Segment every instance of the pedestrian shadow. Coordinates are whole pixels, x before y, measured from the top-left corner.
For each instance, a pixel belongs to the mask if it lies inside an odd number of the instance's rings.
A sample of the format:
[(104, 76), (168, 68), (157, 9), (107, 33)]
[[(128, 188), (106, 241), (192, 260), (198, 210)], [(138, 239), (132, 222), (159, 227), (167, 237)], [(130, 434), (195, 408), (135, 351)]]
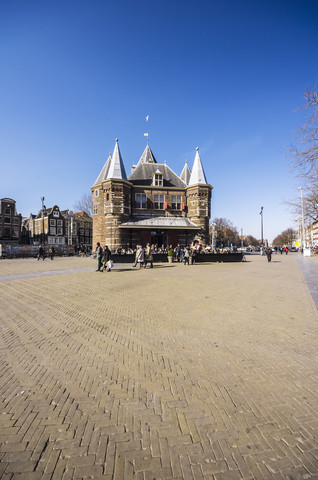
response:
[[(121, 272), (133, 271), (146, 270), (146, 269), (149, 270), (152, 268), (146, 267), (147, 268), (141, 267), (136, 267), (130, 266), (132, 267), (126, 267), (122, 268), (118, 267), (113, 267), (112, 271)], [(171, 267), (175, 268), (175, 265), (168, 265), (170, 264), (164, 265), (159, 265), (155, 264), (153, 268), (154, 269), (171, 268)], [(107, 273), (109, 273), (108, 271)]]

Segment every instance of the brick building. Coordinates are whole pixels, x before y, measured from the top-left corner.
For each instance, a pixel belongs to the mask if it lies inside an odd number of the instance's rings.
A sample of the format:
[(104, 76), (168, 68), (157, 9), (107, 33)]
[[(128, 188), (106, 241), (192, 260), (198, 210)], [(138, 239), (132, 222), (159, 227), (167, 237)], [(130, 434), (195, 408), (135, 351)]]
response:
[(74, 213), (69, 210), (62, 211), (62, 213), (65, 217), (66, 221), (66, 225), (67, 243), (76, 246), (83, 246), (91, 249), (92, 245), (93, 231), (93, 223), (92, 219), (88, 214), (83, 211)]
[(0, 201), (0, 243), (4, 243), (8, 244), (19, 243), (21, 234), (22, 215), (17, 213), (15, 200), (8, 198), (2, 198)]
[(193, 167), (191, 172), (186, 162), (180, 177), (165, 163), (161, 164), (157, 162), (148, 144), (145, 149), (138, 163), (131, 168), (131, 174), (127, 178), (117, 139), (113, 154), (109, 156), (94, 184), (91, 188), (93, 205), (93, 247), (98, 242), (113, 249), (128, 245), (132, 247), (149, 242), (157, 246), (175, 244), (188, 245), (197, 237), (203, 244), (209, 241), (209, 221), (211, 213), (211, 200), (212, 186), (208, 184), (197, 147)]
[(30, 216), (23, 221), (23, 236), (26, 244), (62, 245), (83, 246), (91, 248), (92, 244), (92, 218), (84, 212), (78, 212), (74, 213), (69, 210), (60, 210), (56, 204), (54, 207), (40, 209), (37, 215), (30, 214)]

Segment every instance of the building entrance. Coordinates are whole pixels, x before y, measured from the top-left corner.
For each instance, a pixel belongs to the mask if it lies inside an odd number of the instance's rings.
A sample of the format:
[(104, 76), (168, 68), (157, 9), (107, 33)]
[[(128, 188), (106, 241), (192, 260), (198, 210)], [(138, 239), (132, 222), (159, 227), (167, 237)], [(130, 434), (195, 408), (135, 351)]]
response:
[(167, 235), (165, 231), (152, 231), (151, 234), (151, 244), (156, 245), (157, 245), (159, 249), (163, 244), (167, 245)]

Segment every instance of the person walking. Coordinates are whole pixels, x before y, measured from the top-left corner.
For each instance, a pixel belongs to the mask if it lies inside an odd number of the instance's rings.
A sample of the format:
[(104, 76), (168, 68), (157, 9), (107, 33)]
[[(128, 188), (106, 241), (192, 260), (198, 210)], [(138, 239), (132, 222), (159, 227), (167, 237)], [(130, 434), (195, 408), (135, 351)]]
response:
[(271, 262), (272, 251), (270, 247), (268, 246), (265, 250), (265, 251), (267, 258), (268, 262)]
[(111, 271), (111, 252), (107, 245), (105, 245), (103, 252), (103, 264), (102, 271), (106, 270), (107, 272), (110, 271)]
[(195, 245), (193, 245), (191, 251), (192, 252), (191, 259), (192, 259), (191, 264), (193, 265), (197, 264), (196, 263), (197, 250)]
[(189, 265), (190, 254), (189, 251), (190, 250), (189, 247), (185, 247), (184, 252), (183, 261), (184, 259), (184, 265)]
[(54, 247), (52, 245), (49, 249), (49, 255), (52, 261), (54, 259), (55, 251)]
[(135, 261), (133, 265), (133, 267), (136, 267), (138, 262), (138, 258), (137, 256), (139, 248), (139, 245), (136, 245), (135, 256)]
[(153, 246), (149, 246), (151, 245), (148, 243), (147, 243), (145, 251), (145, 257), (144, 268), (146, 268), (148, 262), (149, 264), (150, 262), (150, 268), (153, 268)]
[(181, 248), (179, 243), (175, 248), (175, 253), (178, 264), (180, 262)]
[(40, 260), (40, 258), (42, 258), (44, 262), (45, 257), (44, 252), (44, 247), (41, 245), (40, 247), (39, 245), (38, 258), (36, 259)]
[(139, 246), (139, 250), (138, 248), (136, 256), (137, 260), (137, 264), (138, 262), (141, 269), (142, 268), (145, 260), (144, 252), (144, 248), (140, 245)]
[(97, 242), (96, 252), (97, 264), (97, 270), (95, 271), (99, 271), (102, 272), (101, 268), (102, 266), (103, 251), (102, 247), (101, 247), (99, 242)]

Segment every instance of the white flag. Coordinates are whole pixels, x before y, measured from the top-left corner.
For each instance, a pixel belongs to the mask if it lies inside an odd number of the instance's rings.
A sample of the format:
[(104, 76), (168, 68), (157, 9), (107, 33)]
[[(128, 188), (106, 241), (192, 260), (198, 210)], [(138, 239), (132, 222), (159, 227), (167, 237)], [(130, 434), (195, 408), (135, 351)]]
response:
[(148, 123), (149, 117), (149, 115), (146, 116), (146, 120)]
[(143, 135), (148, 137), (149, 134), (147, 133), (143, 133), (145, 134)]

